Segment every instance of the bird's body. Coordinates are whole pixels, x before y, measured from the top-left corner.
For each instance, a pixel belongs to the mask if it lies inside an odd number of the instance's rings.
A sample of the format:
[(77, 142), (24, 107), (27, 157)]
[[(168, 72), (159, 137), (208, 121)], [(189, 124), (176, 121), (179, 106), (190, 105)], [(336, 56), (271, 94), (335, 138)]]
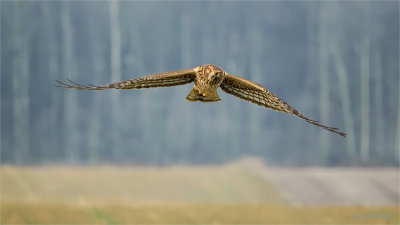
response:
[(187, 84), (193, 82), (194, 87), (185, 99), (192, 101), (211, 102), (220, 101), (217, 90), (219, 88), (226, 92), (242, 99), (271, 109), (287, 113), (301, 118), (310, 123), (345, 137), (345, 133), (341, 132), (336, 128), (325, 126), (316, 121), (310, 119), (302, 114), (294, 108), (273, 94), (263, 86), (254, 82), (230, 74), (216, 66), (208, 64), (196, 67), (192, 69), (181, 70), (149, 75), (138, 78), (115, 83), (108, 84), (103, 86), (96, 86), (92, 85), (86, 86), (81, 85), (69, 80), (72, 84), (67, 84), (59, 81), (57, 87), (87, 90), (122, 89), (134, 89), (160, 87), (174, 86)]
[(204, 65), (195, 68), (196, 74), (194, 81), (194, 86), (192, 90), (186, 98), (188, 100), (193, 102), (196, 101), (207, 102), (211, 102), (220, 101), (217, 90), (219, 88), (225, 77), (225, 72), (218, 67), (213, 65)]

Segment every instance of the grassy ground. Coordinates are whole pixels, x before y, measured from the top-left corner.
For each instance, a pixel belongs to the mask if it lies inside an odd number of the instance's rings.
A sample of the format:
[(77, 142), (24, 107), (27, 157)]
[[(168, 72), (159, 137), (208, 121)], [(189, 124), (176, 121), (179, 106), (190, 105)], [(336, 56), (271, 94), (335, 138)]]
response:
[(80, 205), (109, 203), (134, 205), (153, 204), (176, 204), (195, 203), (199, 204), (216, 203), (234, 204), (239, 203), (248, 203), (255, 204), (262, 203), (285, 204), (285, 202), (274, 188), (261, 177), (236, 166), (217, 166), (213, 167), (179, 167), (157, 168), (91, 167), (49, 167), (27, 168), (2, 167), (0, 172), (2, 197), (2, 201), (14, 202), (67, 203)]
[(1, 224), (399, 224), (398, 206), (376, 207), (346, 206), (319, 206), (297, 207), (289, 205), (266, 179), (242, 166), (229, 165), (227, 166), (203, 167), (134, 168), (126, 167), (41, 167), (29, 168), (1, 167), (0, 175), (1, 181)]
[(363, 208), (355, 206), (349, 207), (340, 206), (330, 207), (304, 207), (300, 208), (285, 206), (259, 205), (249, 205), (245, 204), (235, 205), (228, 205), (208, 204), (196, 205), (192, 204), (184, 205), (129, 206), (120, 205), (80, 206), (71, 206), (55, 204), (2, 204), (2, 224), (119, 224), (398, 224), (399, 219), (396, 207)]

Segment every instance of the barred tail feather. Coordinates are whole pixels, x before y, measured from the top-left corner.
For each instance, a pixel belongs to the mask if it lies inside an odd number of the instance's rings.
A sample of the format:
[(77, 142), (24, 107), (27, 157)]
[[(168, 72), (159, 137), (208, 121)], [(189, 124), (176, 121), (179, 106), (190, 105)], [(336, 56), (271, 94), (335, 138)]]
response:
[(217, 91), (216, 91), (213, 93), (205, 96), (200, 94), (195, 88), (193, 88), (186, 98), (189, 101), (193, 102), (197, 101), (206, 102), (214, 102), (219, 101), (221, 100), (218, 95)]

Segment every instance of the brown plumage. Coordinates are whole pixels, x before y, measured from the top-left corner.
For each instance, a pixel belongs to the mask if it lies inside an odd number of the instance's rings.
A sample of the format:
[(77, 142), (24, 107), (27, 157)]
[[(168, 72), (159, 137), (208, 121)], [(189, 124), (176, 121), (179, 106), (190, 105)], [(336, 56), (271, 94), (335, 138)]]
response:
[(254, 82), (229, 74), (215, 65), (203, 65), (192, 69), (174, 71), (162, 73), (154, 74), (134, 79), (108, 84), (101, 86), (96, 86), (92, 85), (84, 86), (69, 80), (70, 84), (68, 84), (58, 81), (56, 87), (65, 88), (70, 88), (84, 90), (124, 89), (134, 89), (147, 88), (164, 87), (182, 85), (194, 82), (194, 87), (186, 98), (189, 101), (213, 102), (221, 100), (218, 95), (217, 90), (219, 87), (226, 92), (242, 99), (271, 109), (287, 113), (301, 118), (310, 123), (332, 132), (336, 133), (342, 136), (347, 135), (336, 128), (325, 126), (316, 121), (310, 119), (302, 114), (294, 108), (273, 94), (263, 86)]

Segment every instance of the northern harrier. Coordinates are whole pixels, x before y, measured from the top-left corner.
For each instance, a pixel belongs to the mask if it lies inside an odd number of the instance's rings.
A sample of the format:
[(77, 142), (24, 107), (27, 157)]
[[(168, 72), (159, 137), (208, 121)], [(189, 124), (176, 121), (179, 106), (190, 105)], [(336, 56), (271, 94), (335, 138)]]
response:
[(203, 65), (190, 69), (154, 74), (138, 78), (115, 83), (108, 84), (101, 86), (93, 86), (95, 85), (84, 86), (69, 80), (70, 84), (68, 84), (58, 81), (56, 87), (77, 89), (84, 90), (124, 89), (134, 89), (149, 88), (173, 86), (182, 85), (194, 82), (194, 87), (185, 99), (193, 102), (197, 101), (206, 102), (213, 102), (220, 101), (217, 91), (219, 87), (226, 92), (242, 99), (260, 105), (264, 107), (283, 112), (299, 117), (310, 123), (332, 132), (336, 133), (342, 136), (347, 135), (336, 128), (325, 126), (316, 121), (310, 119), (302, 114), (294, 108), (273, 94), (263, 86), (254, 82), (230, 74), (214, 65)]

